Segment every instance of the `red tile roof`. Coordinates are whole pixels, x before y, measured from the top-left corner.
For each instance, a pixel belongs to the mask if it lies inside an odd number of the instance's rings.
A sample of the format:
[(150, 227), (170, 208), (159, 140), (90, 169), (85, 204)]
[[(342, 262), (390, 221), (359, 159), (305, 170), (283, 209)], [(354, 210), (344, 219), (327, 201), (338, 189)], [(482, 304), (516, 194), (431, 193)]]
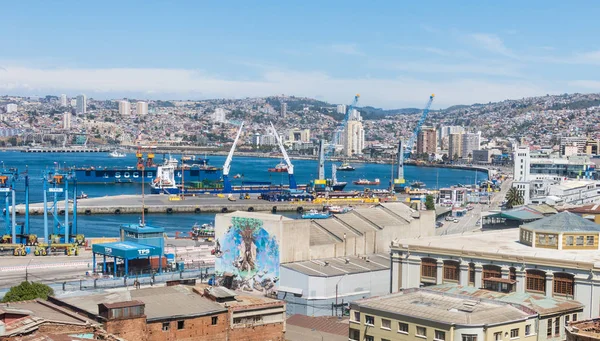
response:
[(348, 336), (348, 318), (342, 318), (326, 316), (317, 317), (313, 317), (302, 315), (297, 314), (290, 316), (287, 320), (287, 324), (309, 329), (314, 329), (323, 332), (337, 335)]

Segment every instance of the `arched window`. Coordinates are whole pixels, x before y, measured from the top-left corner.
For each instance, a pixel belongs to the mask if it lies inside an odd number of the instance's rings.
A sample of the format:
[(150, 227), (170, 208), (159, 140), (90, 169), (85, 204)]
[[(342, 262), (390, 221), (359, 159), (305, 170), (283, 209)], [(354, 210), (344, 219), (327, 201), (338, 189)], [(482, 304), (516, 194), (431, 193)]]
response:
[(423, 278), (432, 279), (436, 279), (437, 275), (437, 260), (430, 258), (422, 258), (421, 261), (421, 277)]
[(451, 260), (445, 260), (443, 266), (443, 279), (447, 281), (455, 281), (455, 282), (459, 281), (459, 275), (460, 271), (459, 266), (459, 262)]
[(502, 276), (500, 267), (495, 265), (485, 265), (483, 266), (482, 279), (484, 280), (487, 278), (501, 278)]
[(543, 271), (532, 269), (526, 270), (526, 291), (545, 292), (546, 288), (545, 272)]
[(553, 293), (557, 295), (573, 296), (574, 292), (574, 276), (570, 274), (566, 273), (554, 273)]

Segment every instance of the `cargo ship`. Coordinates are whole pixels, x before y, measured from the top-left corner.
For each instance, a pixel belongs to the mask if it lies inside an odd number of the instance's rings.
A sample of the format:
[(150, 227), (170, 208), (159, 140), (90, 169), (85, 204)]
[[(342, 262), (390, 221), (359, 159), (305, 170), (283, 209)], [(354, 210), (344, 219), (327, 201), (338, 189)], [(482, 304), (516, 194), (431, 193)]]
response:
[[(157, 177), (158, 165), (152, 164), (147, 166), (142, 170), (132, 166), (120, 167), (78, 167), (73, 169), (76, 179), (79, 184), (114, 184), (151, 182)], [(222, 168), (207, 165), (208, 159), (203, 159), (202, 164), (195, 163), (191, 164), (186, 163), (185, 167), (180, 167), (177, 160), (170, 158), (164, 162), (176, 165), (174, 176), (177, 183), (182, 182), (182, 177), (185, 182), (219, 181), (222, 177)], [(193, 161), (199, 162), (197, 158)]]
[(288, 170), (288, 168), (286, 164), (282, 162), (281, 162), (278, 164), (273, 168), (269, 168), (268, 171), (269, 172), (287, 172)]
[(353, 182), (356, 185), (379, 185), (380, 183), (380, 178), (379, 180), (378, 178), (373, 181), (372, 181), (365, 179), (360, 179)]

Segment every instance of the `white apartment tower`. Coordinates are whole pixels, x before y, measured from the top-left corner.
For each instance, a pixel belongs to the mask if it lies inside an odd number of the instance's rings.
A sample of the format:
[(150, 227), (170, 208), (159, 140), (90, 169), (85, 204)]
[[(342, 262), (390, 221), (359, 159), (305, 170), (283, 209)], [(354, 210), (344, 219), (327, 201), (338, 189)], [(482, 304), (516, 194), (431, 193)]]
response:
[(81, 94), (83, 95), (78, 95), (76, 98), (76, 113), (81, 114), (85, 114), (87, 110), (87, 99), (85, 94)]
[(72, 122), (71, 123), (72, 117), (71, 112), (64, 112), (63, 115), (63, 129), (66, 130), (70, 130)]
[(9, 113), (13, 113), (17, 112), (18, 108), (17, 104), (11, 103), (6, 105), (6, 112)]
[(60, 97), (60, 106), (65, 107), (67, 106), (67, 95), (65, 94), (61, 94)]
[(346, 112), (346, 105), (344, 104), (338, 104), (337, 107), (337, 113), (340, 114), (345, 114)]
[(362, 122), (358, 121), (348, 121), (345, 127), (345, 130), (343, 136), (343, 148), (345, 156), (350, 156), (358, 154), (362, 154), (362, 150), (364, 149), (364, 131), (363, 127)]
[(221, 123), (225, 123), (226, 121), (226, 113), (224, 109), (222, 108), (216, 108), (212, 116), (213, 120), (216, 122)]
[(131, 109), (130, 104), (128, 101), (124, 100), (120, 101), (119, 102), (119, 114), (122, 116), (127, 116), (131, 115)]
[(281, 105), (281, 116), (284, 117), (286, 116), (287, 110), (287, 104), (286, 102), (282, 102)]
[(138, 101), (136, 105), (137, 116), (138, 115), (147, 115), (148, 113), (148, 102)]

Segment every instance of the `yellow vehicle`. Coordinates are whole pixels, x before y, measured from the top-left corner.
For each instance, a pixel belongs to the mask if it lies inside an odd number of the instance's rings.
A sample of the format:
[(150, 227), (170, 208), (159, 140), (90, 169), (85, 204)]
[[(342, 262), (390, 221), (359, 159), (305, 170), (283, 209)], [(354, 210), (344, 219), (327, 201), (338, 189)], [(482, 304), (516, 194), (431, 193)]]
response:
[(53, 243), (49, 246), (50, 245), (43, 243), (45, 244), (38, 244), (34, 252), (34, 255), (39, 256), (45, 256), (50, 252), (54, 252), (64, 250), (64, 254), (68, 256), (79, 256), (79, 245), (76, 243)]
[(22, 244), (15, 244), (3, 243), (1, 244), (0, 245), (0, 251), (11, 250), (12, 250), (12, 254), (15, 256), (23, 256), (27, 255), (26, 247)]
[(251, 199), (250, 195), (248, 194), (250, 193), (246, 193), (244, 197), (244, 199), (249, 200), (247, 199)]
[(181, 197), (177, 195), (170, 195), (168, 199), (170, 201), (181, 201)]

